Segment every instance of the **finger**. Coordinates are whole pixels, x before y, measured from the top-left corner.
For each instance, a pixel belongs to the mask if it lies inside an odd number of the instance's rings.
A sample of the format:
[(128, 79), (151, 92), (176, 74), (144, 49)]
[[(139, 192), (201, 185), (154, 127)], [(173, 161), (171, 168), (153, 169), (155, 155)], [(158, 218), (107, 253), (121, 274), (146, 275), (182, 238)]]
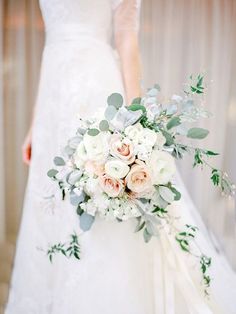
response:
[(26, 148), (23, 147), (22, 152), (22, 158), (24, 163), (28, 165), (30, 164), (31, 156), (31, 148), (30, 146)]

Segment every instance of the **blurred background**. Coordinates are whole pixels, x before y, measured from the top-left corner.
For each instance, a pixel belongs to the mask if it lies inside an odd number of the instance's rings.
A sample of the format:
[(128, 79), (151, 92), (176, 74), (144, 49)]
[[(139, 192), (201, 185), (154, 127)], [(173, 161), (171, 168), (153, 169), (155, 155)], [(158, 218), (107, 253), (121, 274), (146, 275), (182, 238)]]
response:
[[(178, 94), (187, 80), (190, 74), (205, 73), (207, 88), (205, 99), (205, 107), (215, 115), (201, 124), (210, 130), (210, 135), (204, 142), (199, 144), (221, 153), (216, 162), (217, 166), (227, 171), (236, 183), (236, 147), (235, 143), (236, 131), (236, 0), (144, 0), (142, 4), (140, 31), (140, 43), (143, 65), (143, 87), (150, 87), (155, 83), (159, 83), (165, 95)], [(27, 176), (27, 167), (22, 164), (21, 157), (21, 148), (24, 137), (30, 124), (31, 115), (37, 92), (37, 86), (40, 73), (40, 64), (44, 41), (44, 28), (37, 0), (0, 0), (0, 309), (6, 299), (14, 254), (16, 238), (21, 216), (24, 192)], [(186, 158), (186, 162), (179, 167), (187, 188), (206, 224), (218, 250), (224, 252), (233, 268), (236, 269), (236, 213), (233, 199), (227, 200), (223, 198), (218, 190), (213, 188), (208, 178), (210, 174), (199, 169), (192, 170), (192, 163), (190, 158)]]

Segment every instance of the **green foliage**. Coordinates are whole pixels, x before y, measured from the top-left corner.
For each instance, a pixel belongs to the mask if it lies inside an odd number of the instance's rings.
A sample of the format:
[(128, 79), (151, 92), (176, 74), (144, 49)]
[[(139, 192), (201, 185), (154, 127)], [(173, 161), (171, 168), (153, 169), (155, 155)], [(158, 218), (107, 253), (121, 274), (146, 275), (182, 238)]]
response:
[(205, 287), (205, 291), (204, 289), (205, 295), (209, 295), (208, 288), (210, 287), (211, 279), (210, 275), (207, 274), (207, 272), (212, 263), (212, 259), (211, 258), (207, 256), (202, 254), (200, 257), (200, 268), (202, 273), (203, 283)]
[(209, 150), (205, 150), (204, 153), (208, 156), (216, 156), (220, 154)]
[(77, 207), (80, 203), (84, 201), (84, 200), (85, 195), (83, 191), (80, 195), (76, 194), (73, 190), (70, 193), (70, 202), (72, 205)]
[(117, 110), (115, 106), (110, 105), (110, 106), (107, 107), (105, 111), (105, 115), (104, 113), (106, 119), (109, 121), (110, 121), (114, 118), (117, 113)]
[(68, 254), (70, 258), (72, 256), (78, 260), (80, 260), (80, 246), (79, 244), (77, 235), (75, 233), (71, 235), (71, 240), (66, 250), (67, 256)]
[(60, 254), (64, 255), (66, 257), (73, 257), (79, 260), (80, 258), (80, 246), (78, 241), (78, 237), (75, 233), (70, 235), (71, 241), (68, 243), (60, 243), (50, 246), (47, 252), (48, 257), (51, 263), (53, 262), (53, 259), (55, 255)]
[(88, 135), (92, 136), (96, 136), (101, 132), (99, 130), (95, 128), (92, 128), (88, 130), (87, 133)]
[(166, 140), (166, 141), (165, 145), (168, 146), (170, 146), (174, 144), (174, 139), (172, 135), (170, 133), (163, 129), (161, 129), (161, 131)]
[[(185, 226), (185, 230), (177, 233), (175, 238), (179, 245), (182, 250), (188, 253), (193, 255), (192, 251), (191, 250), (191, 242), (194, 241), (198, 228), (194, 226), (187, 224)], [(202, 275), (203, 283), (205, 288), (204, 289), (205, 294), (208, 295), (208, 289), (210, 286), (211, 281), (211, 277), (207, 274), (207, 271), (211, 265), (211, 258), (202, 253), (198, 256), (194, 255), (195, 257), (199, 259), (200, 266), (200, 270)]]
[(143, 105), (139, 104), (131, 104), (128, 108), (128, 110), (133, 111), (143, 110), (142, 111), (144, 114), (146, 111), (146, 109)]
[(145, 243), (147, 243), (151, 240), (152, 236), (151, 232), (150, 234), (147, 228), (144, 228), (143, 231), (143, 236)]
[(88, 231), (91, 227), (94, 222), (95, 218), (94, 216), (87, 214), (89, 213), (83, 212), (80, 217), (80, 228), (84, 231)]
[(174, 201), (176, 196), (175, 195), (169, 187), (165, 186), (160, 186), (159, 189), (160, 196), (168, 203), (170, 204)]
[(133, 99), (131, 104), (133, 105), (134, 104), (140, 104), (142, 99), (141, 97), (138, 97)]
[(109, 131), (109, 124), (107, 120), (102, 120), (101, 122), (100, 120), (99, 127), (100, 131), (106, 132), (104, 131)]
[(183, 251), (190, 252), (190, 240), (196, 237), (195, 236), (195, 235), (197, 228), (191, 225), (185, 225), (185, 230), (177, 233), (175, 238), (177, 242), (178, 242), (180, 246)]
[(203, 94), (204, 90), (203, 82), (204, 76), (199, 74), (195, 79), (192, 74), (190, 77), (191, 81), (190, 87), (190, 91), (194, 94)]
[(158, 84), (155, 84), (153, 88), (148, 89), (147, 94), (149, 97), (156, 97), (158, 93), (159, 90), (160, 92), (160, 88)]
[(161, 218), (165, 217), (165, 215), (169, 212), (164, 208), (163, 208), (156, 206), (152, 212), (152, 213), (157, 215), (157, 216)]
[(48, 177), (53, 178), (55, 178), (58, 173), (58, 170), (54, 169), (50, 169), (47, 173)]
[(172, 186), (169, 187), (172, 192), (173, 192), (175, 196), (174, 197), (174, 201), (177, 201), (181, 199), (181, 194), (177, 189)]
[(212, 174), (211, 179), (214, 185), (219, 186), (220, 180), (220, 171), (216, 169), (212, 169)]
[(209, 133), (209, 131), (205, 129), (201, 128), (192, 128), (188, 130), (187, 136), (188, 138), (197, 139), (204, 139)]
[(176, 144), (175, 142), (174, 147), (172, 152), (172, 156), (177, 159), (182, 159), (184, 155), (187, 151), (187, 147), (186, 146), (181, 144)]
[(139, 218), (138, 216), (137, 220), (138, 222), (134, 232), (138, 232), (142, 230), (143, 229), (145, 225), (145, 221), (142, 221), (140, 216)]
[(57, 157), (59, 156), (55, 157), (53, 161), (56, 166), (64, 166), (65, 164), (65, 162), (63, 158), (61, 157)]
[(194, 161), (193, 166), (194, 167), (198, 165), (203, 165), (204, 163), (204, 162), (202, 158), (202, 150), (198, 149), (195, 149), (194, 157)]
[(181, 124), (181, 121), (179, 116), (175, 116), (169, 120), (166, 126), (169, 131), (170, 129), (177, 126)]
[(117, 109), (119, 109), (123, 104), (123, 98), (121, 94), (117, 93), (114, 93), (112, 94), (108, 97), (107, 102), (109, 106), (113, 106)]

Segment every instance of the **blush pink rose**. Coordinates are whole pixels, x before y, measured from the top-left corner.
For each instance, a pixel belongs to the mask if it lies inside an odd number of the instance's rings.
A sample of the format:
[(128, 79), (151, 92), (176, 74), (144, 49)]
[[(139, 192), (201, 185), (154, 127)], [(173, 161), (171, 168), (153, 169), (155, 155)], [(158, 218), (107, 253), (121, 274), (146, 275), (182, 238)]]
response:
[(131, 141), (128, 139), (127, 138), (123, 139), (118, 134), (114, 134), (111, 138), (110, 145), (110, 152), (114, 157), (118, 158), (124, 162), (128, 164), (129, 164), (133, 163), (135, 159), (134, 148), (134, 147)]
[(113, 178), (105, 174), (102, 176), (101, 176), (99, 181), (102, 189), (108, 196), (113, 197), (117, 197), (123, 193), (124, 187), (123, 180)]
[(134, 192), (138, 195), (143, 195), (146, 193), (150, 193), (153, 187), (152, 184), (151, 175), (149, 170), (147, 166), (143, 163), (139, 161), (136, 161), (139, 163), (134, 164), (131, 168), (130, 172), (128, 174), (125, 179), (125, 183), (130, 191)]

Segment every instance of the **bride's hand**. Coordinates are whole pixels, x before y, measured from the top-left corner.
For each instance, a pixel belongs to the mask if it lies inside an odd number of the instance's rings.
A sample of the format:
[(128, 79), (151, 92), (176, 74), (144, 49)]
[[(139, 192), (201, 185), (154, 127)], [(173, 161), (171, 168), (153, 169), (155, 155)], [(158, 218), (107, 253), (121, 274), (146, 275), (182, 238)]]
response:
[(22, 157), (23, 161), (26, 165), (30, 165), (31, 158), (32, 142), (32, 132), (31, 127), (27, 134), (25, 138), (24, 142), (22, 146)]

